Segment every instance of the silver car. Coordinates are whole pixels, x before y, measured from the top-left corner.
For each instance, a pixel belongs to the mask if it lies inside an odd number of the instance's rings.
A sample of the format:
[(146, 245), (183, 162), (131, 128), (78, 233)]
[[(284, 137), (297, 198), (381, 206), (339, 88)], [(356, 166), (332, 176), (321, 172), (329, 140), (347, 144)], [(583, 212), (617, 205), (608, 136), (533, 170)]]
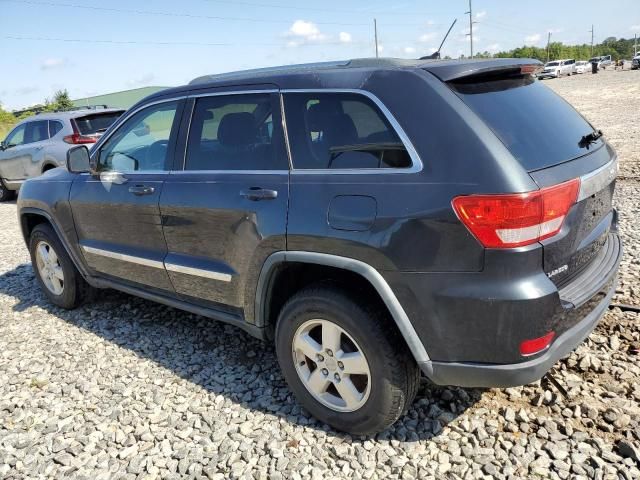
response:
[(104, 109), (87, 109), (47, 113), (35, 115), (18, 123), (0, 144), (0, 201), (5, 201), (11, 198), (26, 179), (38, 176), (49, 170), (65, 164), (67, 150), (78, 144), (94, 144), (113, 123), (125, 110), (104, 108)]

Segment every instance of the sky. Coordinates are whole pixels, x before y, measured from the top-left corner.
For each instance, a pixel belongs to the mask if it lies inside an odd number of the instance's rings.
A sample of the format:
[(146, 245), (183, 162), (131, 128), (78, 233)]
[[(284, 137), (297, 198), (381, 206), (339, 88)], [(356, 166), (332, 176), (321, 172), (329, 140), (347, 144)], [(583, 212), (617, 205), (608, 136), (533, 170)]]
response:
[[(59, 89), (66, 88), (73, 99), (145, 86), (174, 86), (184, 84), (201, 75), (268, 66), (375, 56), (373, 18), (377, 19), (380, 56), (415, 58), (434, 52), (453, 20), (458, 19), (441, 53), (456, 58), (462, 54), (469, 54), (469, 31), (468, 0), (368, 0), (364, 1), (348, 0), (299, 1), (291, 0), (143, 0), (0, 0), (0, 102), (5, 109), (16, 109), (43, 102)], [(552, 40), (569, 44), (590, 42), (593, 23), (596, 43), (610, 36), (629, 38), (640, 33), (640, 6), (638, 0), (473, 0), (474, 50), (494, 52), (524, 45), (545, 46), (548, 32), (552, 32)]]

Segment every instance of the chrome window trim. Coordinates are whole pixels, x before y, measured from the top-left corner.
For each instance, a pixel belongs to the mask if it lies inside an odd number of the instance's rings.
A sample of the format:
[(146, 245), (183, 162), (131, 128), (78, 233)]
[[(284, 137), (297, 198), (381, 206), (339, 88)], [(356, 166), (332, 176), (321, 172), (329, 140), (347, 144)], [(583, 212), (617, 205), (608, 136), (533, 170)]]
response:
[(289, 170), (285, 170), (279, 169), (281, 170), (175, 170), (168, 173), (171, 175), (202, 174), (252, 174), (271, 175), (269, 174), (278, 175), (287, 175), (290, 173)]
[[(296, 169), (293, 162), (295, 160), (291, 157), (291, 173), (296, 175), (303, 174), (371, 174), (388, 174), (401, 173), (406, 174), (417, 173), (423, 170), (423, 163), (417, 151), (403, 128), (384, 104), (377, 96), (367, 90), (359, 89), (319, 88), (311, 89), (284, 89), (280, 90), (282, 95), (300, 93), (343, 93), (360, 95), (364, 96), (370, 100), (378, 107), (402, 142), (412, 161), (412, 166), (407, 168), (373, 168), (351, 169)], [(283, 121), (286, 126), (286, 118), (284, 114), (284, 98), (282, 102), (283, 108)]]
[(619, 166), (617, 155), (610, 162), (587, 174), (580, 177), (580, 189), (578, 197), (578, 202), (600, 191), (617, 177)]
[(165, 267), (167, 271), (172, 272), (216, 280), (220, 281), (229, 282), (233, 279), (233, 275), (212, 270), (206, 270), (198, 268), (181, 265), (170, 263), (164, 263)]
[(160, 261), (124, 254), (108, 250), (82, 245), (81, 247), (84, 252), (104, 257), (141, 265), (160, 269), (164, 269), (164, 264)]

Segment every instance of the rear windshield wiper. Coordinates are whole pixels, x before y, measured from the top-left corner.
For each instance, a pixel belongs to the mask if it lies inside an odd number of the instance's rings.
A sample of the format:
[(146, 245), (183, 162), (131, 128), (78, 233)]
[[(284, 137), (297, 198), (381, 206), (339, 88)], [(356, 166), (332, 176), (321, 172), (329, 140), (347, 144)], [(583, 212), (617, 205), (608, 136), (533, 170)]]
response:
[(591, 144), (595, 142), (601, 137), (603, 136), (603, 132), (600, 130), (596, 130), (586, 135), (582, 136), (578, 144), (580, 148), (586, 148), (588, 149)]

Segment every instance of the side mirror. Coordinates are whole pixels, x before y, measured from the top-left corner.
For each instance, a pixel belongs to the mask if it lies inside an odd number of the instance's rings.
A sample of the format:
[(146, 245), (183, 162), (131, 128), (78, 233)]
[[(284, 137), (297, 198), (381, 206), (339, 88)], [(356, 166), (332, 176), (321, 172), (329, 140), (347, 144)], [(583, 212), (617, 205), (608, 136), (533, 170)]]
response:
[(91, 171), (91, 167), (89, 153), (87, 147), (83, 145), (79, 145), (68, 150), (66, 162), (67, 170), (72, 173), (86, 173)]

